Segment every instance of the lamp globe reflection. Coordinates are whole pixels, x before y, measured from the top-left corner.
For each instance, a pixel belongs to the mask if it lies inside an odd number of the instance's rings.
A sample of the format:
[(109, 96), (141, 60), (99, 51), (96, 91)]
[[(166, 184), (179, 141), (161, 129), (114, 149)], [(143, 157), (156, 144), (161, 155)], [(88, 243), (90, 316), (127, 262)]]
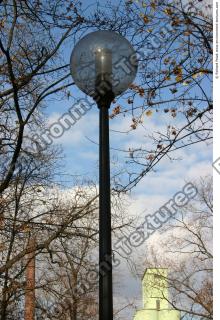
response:
[(138, 67), (136, 54), (132, 46), (127, 39), (117, 33), (110, 31), (97, 31), (89, 34), (82, 38), (76, 45), (71, 55), (70, 64), (70, 70), (75, 83), (83, 92), (97, 100), (108, 95), (112, 98), (124, 92), (134, 80), (137, 72), (137, 67)]

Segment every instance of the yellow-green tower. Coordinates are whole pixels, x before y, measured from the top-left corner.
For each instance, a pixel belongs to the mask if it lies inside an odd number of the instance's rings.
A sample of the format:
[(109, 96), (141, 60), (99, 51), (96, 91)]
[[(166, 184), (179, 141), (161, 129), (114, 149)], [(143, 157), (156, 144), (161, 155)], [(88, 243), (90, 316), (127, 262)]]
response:
[(148, 268), (145, 272), (142, 281), (143, 306), (142, 310), (137, 311), (134, 317), (134, 320), (180, 320), (180, 311), (170, 308), (168, 301), (168, 282), (167, 284), (168, 269), (162, 268)]

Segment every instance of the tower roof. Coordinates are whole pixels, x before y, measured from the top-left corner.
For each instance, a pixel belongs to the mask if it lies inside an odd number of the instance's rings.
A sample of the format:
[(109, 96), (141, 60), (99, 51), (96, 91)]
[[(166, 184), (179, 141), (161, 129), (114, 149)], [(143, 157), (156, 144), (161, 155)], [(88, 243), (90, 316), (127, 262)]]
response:
[(149, 273), (160, 274), (160, 270), (167, 270), (168, 272), (168, 268), (164, 267), (158, 267), (160, 268), (156, 267), (149, 267), (151, 268), (146, 268), (146, 269), (142, 277), (142, 281), (143, 280), (146, 274)]

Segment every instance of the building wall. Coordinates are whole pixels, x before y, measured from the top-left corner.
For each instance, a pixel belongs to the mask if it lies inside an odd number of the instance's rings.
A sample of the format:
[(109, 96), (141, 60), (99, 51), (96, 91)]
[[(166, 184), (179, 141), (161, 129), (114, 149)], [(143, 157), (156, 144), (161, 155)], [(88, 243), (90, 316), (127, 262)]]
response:
[(160, 302), (160, 309), (168, 309), (169, 306), (167, 301), (168, 297), (167, 279), (168, 271), (167, 269), (157, 268), (150, 268), (146, 270), (142, 282), (143, 308), (146, 309), (156, 309), (157, 307), (157, 300), (161, 301)]
[(143, 309), (136, 312), (135, 317), (134, 315), (134, 320), (180, 320), (180, 311), (176, 310), (170, 308), (168, 301), (169, 296), (167, 278), (168, 274), (168, 270), (163, 268), (148, 268), (145, 273), (142, 280), (143, 307)]
[(180, 311), (176, 310), (159, 310), (161, 311), (153, 310), (144, 310), (144, 309), (136, 312), (134, 319), (135, 320), (180, 320)]

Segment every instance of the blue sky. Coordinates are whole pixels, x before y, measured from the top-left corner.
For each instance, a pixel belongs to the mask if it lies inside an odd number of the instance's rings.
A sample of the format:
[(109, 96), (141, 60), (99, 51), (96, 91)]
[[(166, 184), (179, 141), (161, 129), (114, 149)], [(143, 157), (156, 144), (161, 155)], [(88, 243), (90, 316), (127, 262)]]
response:
[[(186, 181), (193, 181), (204, 175), (211, 174), (212, 145), (208, 146), (204, 143), (178, 151), (175, 156), (181, 159), (173, 162), (167, 160), (163, 161), (157, 166), (156, 171), (148, 174), (138, 185), (132, 192), (129, 197), (130, 201), (130, 206), (128, 209), (128, 214), (142, 216), (147, 212), (152, 213), (170, 199), (176, 192), (181, 190)], [(95, 106), (57, 141), (62, 147), (65, 157), (63, 161), (66, 174), (77, 175), (94, 180), (98, 183), (98, 110)], [(144, 124), (145, 128), (141, 127), (129, 134), (119, 134), (114, 131), (124, 131), (128, 130), (130, 126), (130, 118), (121, 116), (110, 121), (110, 132), (111, 148), (116, 149), (125, 149), (132, 145), (147, 144), (144, 134), (159, 130), (164, 127), (164, 124), (182, 121), (178, 117), (174, 119), (170, 116), (161, 113), (159, 116), (154, 114), (150, 117), (146, 117)], [(116, 305), (120, 305), (127, 304), (128, 301), (134, 301), (137, 306), (141, 307), (141, 285), (140, 280), (133, 275), (125, 262), (119, 270), (115, 271), (120, 277), (120, 283), (117, 284), (117, 288), (115, 293)], [(67, 111), (70, 105), (58, 103), (55, 109), (52, 105), (48, 110), (48, 122), (52, 123), (58, 119), (63, 113)], [(124, 154), (111, 149), (111, 164), (114, 171), (116, 167), (124, 166)], [(139, 254), (146, 254), (146, 243), (140, 249)], [(129, 318), (132, 319), (132, 309), (128, 313)], [(71, 182), (72, 178), (69, 176), (64, 177)], [(72, 90), (76, 91), (75, 86)]]
[[(156, 171), (150, 173), (145, 177), (141, 181), (136, 188), (131, 191), (130, 198), (131, 204), (128, 210), (128, 214), (135, 214), (141, 217), (146, 210), (150, 213), (155, 211), (168, 200), (178, 191), (181, 190), (186, 181), (193, 181), (204, 175), (211, 174), (212, 170), (212, 146), (205, 143), (201, 143), (185, 149), (179, 150), (174, 156), (180, 160), (174, 161), (164, 160), (156, 167)], [(72, 176), (79, 176), (91, 179), (98, 183), (98, 130), (99, 126), (98, 122), (99, 118), (97, 106), (93, 106), (93, 108), (85, 115), (69, 130), (65, 132), (63, 136), (55, 141), (62, 147), (64, 156), (62, 169), (66, 174), (65, 178), (68, 182), (67, 185), (71, 185), (74, 180)], [(149, 117), (144, 118), (143, 126), (140, 126), (128, 134), (124, 133), (119, 134), (117, 131), (127, 132), (130, 128), (131, 120), (131, 115), (125, 117), (122, 115), (111, 120), (110, 121), (111, 167), (114, 172), (125, 166), (125, 154), (114, 149), (127, 150), (129, 147), (149, 145), (150, 141), (147, 135), (159, 130), (162, 130), (169, 124), (178, 126), (182, 120), (180, 116), (173, 118), (170, 115), (160, 112)], [(123, 266), (120, 289), (117, 289), (115, 296), (120, 298), (120, 303), (126, 303), (127, 299), (133, 299), (140, 306), (141, 292), (140, 281), (133, 276), (125, 263)], [(72, 106), (72, 102), (52, 101), (46, 110), (48, 124), (55, 122)], [(85, 98), (84, 94), (74, 86), (70, 88), (71, 93), (76, 98)], [(72, 49), (67, 46), (64, 52), (67, 61)], [(91, 4), (91, 1), (84, 1), (82, 5)], [(146, 246), (141, 249), (145, 252)], [(120, 101), (121, 105), (125, 102)], [(131, 319), (131, 312), (129, 315)]]
[[(54, 141), (62, 146), (64, 156), (63, 165), (63, 169), (67, 174), (74, 175), (81, 175), (97, 179), (98, 167), (98, 110), (94, 104), (92, 109), (77, 123), (59, 139)], [(174, 119), (169, 114), (165, 114), (161, 111), (151, 117), (143, 117), (143, 125), (128, 134), (126, 132), (130, 130), (131, 118), (131, 114), (122, 115), (110, 120), (110, 134), (111, 150), (112, 168), (113, 172), (125, 167), (125, 162), (127, 160), (127, 154), (123, 152), (117, 151), (114, 149), (127, 150), (129, 148), (150, 146), (150, 140), (147, 136), (156, 131), (164, 131), (167, 125), (171, 125), (178, 126), (182, 121), (180, 114)], [(158, 171), (149, 175), (155, 178), (164, 176), (167, 177), (168, 173), (179, 167), (187, 166), (187, 171), (176, 172), (175, 180), (184, 179), (188, 177), (184, 174), (193, 166), (198, 162), (202, 163), (211, 161), (211, 151), (201, 144), (175, 154), (176, 157), (182, 159), (176, 162), (162, 161), (156, 169)], [(73, 105), (73, 101), (69, 102), (65, 101), (53, 101), (49, 103), (45, 111), (48, 118), (48, 124), (55, 122)], [(74, 44), (69, 41), (62, 53), (65, 61), (68, 63)], [(76, 100), (86, 96), (76, 86), (70, 87), (70, 93)], [(87, 13), (91, 12), (95, 7), (92, 1), (83, 1), (82, 7), (87, 9)], [(140, 186), (145, 184), (146, 177), (134, 191), (134, 193), (140, 193), (143, 187)], [(126, 108), (128, 107), (122, 99), (119, 99), (116, 105), (119, 104)], [(108, 1), (102, 1), (103, 8)], [(143, 101), (136, 100), (137, 104)], [(135, 83), (139, 82), (137, 77)], [(112, 3), (119, 3), (116, 0)], [(207, 82), (207, 91), (209, 89)], [(118, 131), (123, 132), (119, 134)]]

